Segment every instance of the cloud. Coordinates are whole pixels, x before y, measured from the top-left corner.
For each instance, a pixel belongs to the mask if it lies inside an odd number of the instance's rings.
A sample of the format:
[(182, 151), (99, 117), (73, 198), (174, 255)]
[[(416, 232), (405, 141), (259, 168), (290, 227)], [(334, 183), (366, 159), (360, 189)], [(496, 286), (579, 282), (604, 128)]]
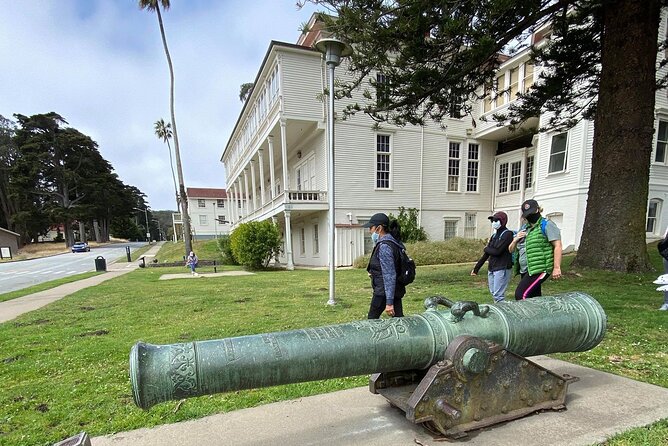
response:
[[(134, 1), (111, 2), (104, 0), (62, 0), (58, 2), (6, 2), (0, 15), (0, 59), (4, 68), (0, 72), (0, 114), (9, 118), (15, 113), (27, 115), (54, 111), (62, 115), (71, 125), (97, 141), (102, 155), (112, 164), (122, 181), (143, 190), (152, 209), (175, 209), (174, 190), (166, 145), (154, 135), (153, 125), (160, 117), (169, 122), (169, 74), (155, 14), (140, 10)], [(219, 159), (243, 105), (238, 98), (239, 86), (254, 79), (271, 40), (296, 42), (301, 23), (306, 22), (316, 7), (310, 6), (297, 11), (293, 0), (255, 0), (251, 2), (197, 0), (193, 1), (174, 0), (170, 10), (162, 14), (175, 71), (176, 117), (186, 187), (226, 187), (224, 169)]]

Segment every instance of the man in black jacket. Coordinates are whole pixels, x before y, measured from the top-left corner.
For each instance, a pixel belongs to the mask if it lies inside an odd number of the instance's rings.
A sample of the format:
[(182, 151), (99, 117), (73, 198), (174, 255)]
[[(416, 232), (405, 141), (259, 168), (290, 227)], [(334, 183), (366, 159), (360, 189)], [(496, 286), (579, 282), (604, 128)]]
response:
[(503, 301), (505, 297), (506, 290), (512, 275), (512, 255), (509, 251), (508, 248), (513, 239), (513, 232), (505, 227), (509, 218), (505, 212), (499, 211), (488, 217), (495, 232), (491, 237), (482, 255), (471, 272), (472, 277), (477, 275), (483, 264), (488, 260), (488, 285), (493, 298), (496, 303)]

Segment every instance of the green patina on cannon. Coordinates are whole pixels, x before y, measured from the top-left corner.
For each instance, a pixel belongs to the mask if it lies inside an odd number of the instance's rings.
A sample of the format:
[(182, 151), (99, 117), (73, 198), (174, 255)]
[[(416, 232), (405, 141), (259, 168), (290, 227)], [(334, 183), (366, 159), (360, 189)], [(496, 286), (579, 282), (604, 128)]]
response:
[(427, 424), (444, 435), (455, 436), (469, 430), (519, 417), (538, 410), (563, 408), (568, 383), (578, 379), (553, 373), (522, 357), (550, 353), (586, 351), (596, 346), (603, 338), (606, 328), (606, 316), (598, 302), (587, 294), (575, 292), (493, 305), (479, 305), (473, 302), (456, 302), (437, 296), (426, 299), (424, 313), (401, 318), (356, 321), (342, 324), (282, 332), (168, 345), (135, 344), (130, 354), (130, 373), (135, 404), (144, 409), (164, 401), (237, 390), (348, 376), (371, 374), (370, 391), (383, 395), (394, 405), (404, 410), (409, 421)]

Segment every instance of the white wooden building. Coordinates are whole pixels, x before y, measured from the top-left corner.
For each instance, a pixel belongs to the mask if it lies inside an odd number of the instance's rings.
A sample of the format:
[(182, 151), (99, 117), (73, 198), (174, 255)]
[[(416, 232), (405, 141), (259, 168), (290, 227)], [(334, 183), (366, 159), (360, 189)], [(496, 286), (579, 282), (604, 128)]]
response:
[[(473, 116), (418, 126), (396, 127), (384, 124), (378, 128), (370, 118), (362, 114), (335, 122), (336, 266), (351, 265), (355, 258), (370, 250), (371, 245), (367, 231), (361, 227), (376, 211), (397, 214), (400, 206), (419, 209), (420, 222), (431, 240), (444, 240), (452, 237), (487, 238), (491, 230), (487, 217), (499, 209), (509, 213), (509, 227), (519, 227), (520, 204), (526, 199), (535, 198), (550, 218), (561, 228), (564, 248), (577, 249), (582, 232), (590, 172), (593, 123), (585, 120), (565, 133), (528, 134), (518, 137), (507, 129), (480, 119), (505, 108), (538, 77), (540, 68), (532, 65), (526, 50), (506, 60), (500, 68), (497, 80), (500, 89), (509, 90), (495, 97), (493, 92), (484, 100), (474, 106)], [(320, 36), (316, 25), (295, 44), (272, 41), (255, 79), (255, 87), (246, 102), (221, 157), (226, 171), (228, 199), (227, 211), (232, 229), (241, 222), (271, 218), (278, 223), (284, 236), (285, 246), (282, 262), (289, 268), (299, 265), (324, 266), (328, 264), (327, 135), (326, 69), (321, 54), (311, 47)], [(668, 136), (668, 105), (665, 92), (657, 93), (657, 127), (659, 131), (659, 150), (651, 170), (647, 239), (657, 238), (666, 224), (664, 201), (668, 198), (668, 151), (665, 147)], [(339, 111), (349, 103), (365, 101), (361, 91), (351, 99), (335, 101)], [(336, 71), (336, 78), (346, 78), (345, 60)], [(536, 117), (526, 128), (537, 126), (546, 117)]]
[[(226, 190), (221, 188), (194, 188), (188, 187), (186, 191), (188, 202), (188, 212), (190, 219), (192, 237), (196, 240), (212, 239), (217, 238), (221, 235), (230, 233), (229, 210), (229, 204)], [(172, 220), (174, 229), (174, 242), (183, 238), (183, 224), (181, 213), (172, 214)]]

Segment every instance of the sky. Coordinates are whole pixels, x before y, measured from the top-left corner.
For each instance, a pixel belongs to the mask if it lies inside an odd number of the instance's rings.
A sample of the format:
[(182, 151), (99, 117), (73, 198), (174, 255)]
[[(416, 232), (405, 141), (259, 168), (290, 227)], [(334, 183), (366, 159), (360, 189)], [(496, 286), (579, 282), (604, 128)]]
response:
[[(69, 124), (97, 142), (101, 153), (125, 184), (138, 187), (145, 195), (152, 210), (176, 210), (174, 188), (167, 145), (154, 134), (154, 123), (161, 118), (169, 122), (169, 72), (163, 48), (156, 14), (139, 9), (137, 0), (0, 0), (0, 115), (12, 119), (15, 113), (26, 115), (53, 112), (60, 114)], [(239, 97), (240, 84), (254, 81), (271, 40), (296, 43), (301, 27), (318, 8), (310, 4), (298, 10), (295, 0), (172, 0), (170, 9), (162, 15), (175, 73), (175, 110), (185, 187), (226, 188), (224, 167), (220, 159), (242, 107)]]

